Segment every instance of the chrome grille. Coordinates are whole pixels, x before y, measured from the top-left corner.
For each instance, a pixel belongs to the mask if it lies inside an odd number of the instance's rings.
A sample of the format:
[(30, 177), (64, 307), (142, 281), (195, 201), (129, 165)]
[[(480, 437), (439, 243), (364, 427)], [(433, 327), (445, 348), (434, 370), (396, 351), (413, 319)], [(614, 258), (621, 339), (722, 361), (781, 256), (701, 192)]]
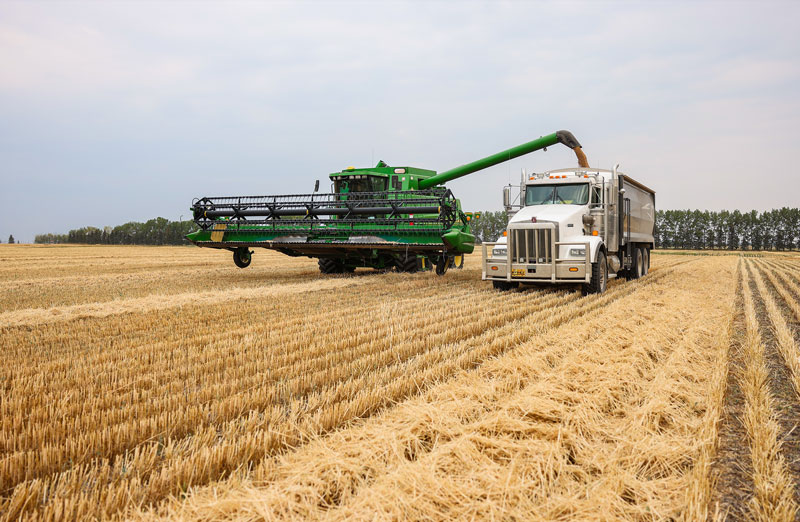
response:
[(511, 247), (509, 253), (512, 257), (512, 262), (517, 263), (534, 264), (553, 263), (553, 239), (552, 235), (554, 231), (553, 229), (530, 229), (526, 228), (516, 229), (513, 228), (509, 230)]

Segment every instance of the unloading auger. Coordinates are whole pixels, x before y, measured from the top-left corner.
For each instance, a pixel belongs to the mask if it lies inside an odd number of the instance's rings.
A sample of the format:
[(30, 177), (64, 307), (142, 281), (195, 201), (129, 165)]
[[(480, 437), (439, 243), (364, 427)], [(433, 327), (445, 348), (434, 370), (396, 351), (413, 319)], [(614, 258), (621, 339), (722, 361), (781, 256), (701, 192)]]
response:
[(333, 193), (260, 196), (208, 197), (194, 200), (191, 208), (194, 220), (199, 229), (185, 236), (197, 246), (232, 250), (236, 266), (244, 268), (250, 264), (253, 247), (273, 249), (290, 256), (306, 256), (319, 259), (320, 270), (324, 273), (352, 272), (356, 267), (395, 268), (399, 271), (412, 272), (434, 265), (437, 274), (443, 275), (449, 267), (463, 267), (463, 255), (473, 251), (475, 237), (470, 233), (469, 216), (462, 211), (460, 203), (444, 183), (561, 142), (576, 153), (580, 166), (589, 167), (579, 143), (570, 132), (563, 130), (441, 173), (414, 167), (391, 167), (382, 161), (372, 168), (349, 168), (329, 175), (333, 183)]

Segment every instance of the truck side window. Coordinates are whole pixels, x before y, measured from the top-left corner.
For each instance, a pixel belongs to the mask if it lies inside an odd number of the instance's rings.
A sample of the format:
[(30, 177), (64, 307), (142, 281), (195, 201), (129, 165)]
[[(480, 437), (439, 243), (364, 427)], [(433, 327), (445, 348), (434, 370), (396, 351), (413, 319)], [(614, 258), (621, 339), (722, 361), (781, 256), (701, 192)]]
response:
[(591, 205), (594, 206), (599, 205), (601, 202), (601, 188), (599, 187), (592, 187), (591, 198)]

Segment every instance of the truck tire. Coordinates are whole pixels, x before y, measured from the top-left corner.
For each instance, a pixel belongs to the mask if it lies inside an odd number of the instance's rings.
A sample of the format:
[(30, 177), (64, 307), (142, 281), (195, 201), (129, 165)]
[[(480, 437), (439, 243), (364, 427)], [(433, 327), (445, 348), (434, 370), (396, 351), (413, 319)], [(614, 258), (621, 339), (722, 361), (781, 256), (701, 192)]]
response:
[(641, 278), (644, 274), (643, 269), (644, 265), (644, 261), (643, 248), (637, 247), (634, 254), (636, 267), (635, 272), (635, 278), (637, 279)]
[(597, 261), (592, 264), (592, 273), (590, 283), (583, 285), (582, 291), (583, 295), (598, 294), (602, 294), (606, 289), (608, 278), (608, 268), (605, 254), (602, 250), (597, 253)]
[(647, 275), (649, 271), (650, 261), (650, 252), (648, 248), (642, 246), (642, 276)]
[(519, 284), (518, 282), (514, 282), (502, 281), (493, 280), (492, 282), (495, 289), (503, 291), (506, 291), (518, 288)]
[(642, 257), (642, 249), (635, 245), (632, 249), (632, 263), (626, 274), (628, 280), (634, 280), (640, 278), (642, 275), (643, 258)]

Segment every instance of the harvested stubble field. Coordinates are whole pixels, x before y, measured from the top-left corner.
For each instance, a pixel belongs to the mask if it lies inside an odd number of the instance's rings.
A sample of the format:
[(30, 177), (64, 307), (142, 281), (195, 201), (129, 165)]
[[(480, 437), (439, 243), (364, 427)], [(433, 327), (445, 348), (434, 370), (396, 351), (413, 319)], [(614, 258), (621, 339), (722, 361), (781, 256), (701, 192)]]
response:
[(446, 275), (357, 272), (352, 276), (320, 276), (314, 261), (258, 251), (250, 269), (235, 269), (227, 253), (188, 248), (45, 246), (2, 245), (0, 255), (0, 518), (41, 520), (102, 518), (207, 520), (316, 519), (669, 519), (794, 520), (800, 500), (800, 255), (653, 255), (651, 273), (637, 282), (612, 282), (605, 295), (586, 297), (563, 287), (499, 293), (480, 280), (478, 256), (468, 257), (466, 268)]

